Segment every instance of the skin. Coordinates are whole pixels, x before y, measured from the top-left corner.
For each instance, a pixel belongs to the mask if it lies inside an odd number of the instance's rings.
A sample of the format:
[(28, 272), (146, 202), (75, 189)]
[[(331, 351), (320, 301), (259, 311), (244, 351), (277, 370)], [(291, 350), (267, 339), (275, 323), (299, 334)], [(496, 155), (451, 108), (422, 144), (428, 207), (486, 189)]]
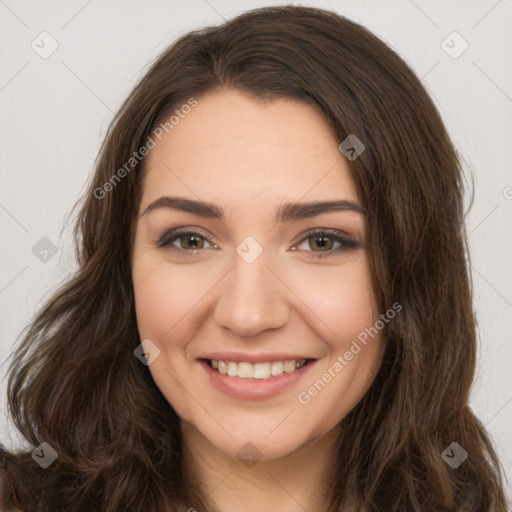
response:
[[(307, 404), (300, 404), (296, 395), (316, 382), (348, 349), (359, 334), (378, 320), (364, 240), (365, 236), (365, 214), (341, 209), (305, 219), (274, 224), (275, 211), (281, 203), (344, 199), (357, 203), (357, 194), (338, 141), (320, 109), (290, 98), (262, 102), (234, 89), (220, 89), (197, 99), (199, 104), (168, 133), (147, 156), (143, 194), (136, 224), (132, 256), (132, 272), (140, 340), (150, 339), (161, 352), (148, 367), (159, 389), (180, 416), (185, 448), (185, 471), (221, 512), (273, 510), (323, 510), (326, 506), (322, 492), (336, 455), (334, 447), (340, 422), (364, 395), (380, 362), (383, 346), (378, 334)], [(295, 351), (317, 359), (314, 367), (296, 385), (265, 401), (250, 401), (231, 398), (213, 388), (197, 358), (214, 349), (256, 353)], [(156, 208), (142, 215), (149, 204), (166, 194), (211, 202), (223, 207), (227, 216), (223, 221), (169, 208)], [(318, 237), (307, 238), (313, 228), (328, 228), (342, 231), (361, 246), (336, 252), (340, 244), (330, 237), (326, 241), (329, 252), (322, 251)], [(250, 235), (262, 246), (263, 253), (249, 265), (235, 250)], [(158, 247), (157, 242), (168, 230), (183, 226), (199, 232), (204, 238), (179, 237), (167, 247)], [(259, 449), (259, 461), (249, 467), (236, 455), (249, 441)], [(172, 251), (172, 247), (195, 253), (187, 256)], [(324, 258), (312, 259), (314, 253), (324, 253)]]

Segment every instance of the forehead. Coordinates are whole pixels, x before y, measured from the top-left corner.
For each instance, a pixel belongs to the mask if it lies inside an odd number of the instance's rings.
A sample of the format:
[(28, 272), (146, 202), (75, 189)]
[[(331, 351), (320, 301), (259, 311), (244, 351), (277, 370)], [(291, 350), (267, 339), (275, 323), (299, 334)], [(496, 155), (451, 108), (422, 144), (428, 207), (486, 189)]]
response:
[(357, 202), (357, 195), (349, 171), (348, 163), (338, 148), (339, 142), (327, 120), (319, 108), (296, 99), (281, 98), (263, 102), (237, 90), (222, 89), (196, 99), (198, 104), (158, 141), (147, 157), (142, 206), (166, 193), (199, 198), (229, 205), (241, 211), (250, 208), (258, 208), (287, 201), (343, 199)]

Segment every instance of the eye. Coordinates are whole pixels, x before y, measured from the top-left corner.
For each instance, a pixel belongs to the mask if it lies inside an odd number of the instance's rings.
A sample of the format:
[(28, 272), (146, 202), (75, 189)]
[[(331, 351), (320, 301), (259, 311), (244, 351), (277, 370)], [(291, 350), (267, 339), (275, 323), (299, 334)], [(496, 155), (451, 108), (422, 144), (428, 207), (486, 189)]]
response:
[[(299, 249), (309, 252), (309, 257), (314, 258), (323, 258), (333, 256), (345, 251), (361, 247), (361, 243), (354, 240), (348, 236), (343, 232), (329, 229), (318, 229), (308, 233), (306, 237), (302, 239), (300, 244), (294, 246), (291, 250), (296, 251), (298, 247), (307, 244), (315, 250)], [(218, 245), (210, 241), (207, 236), (198, 231), (194, 231), (189, 228), (177, 228), (167, 232), (161, 237), (157, 243), (158, 247), (171, 250), (180, 254), (191, 256), (197, 255), (202, 250), (210, 248), (219, 249)], [(334, 248), (337, 243), (338, 247)]]
[[(205, 248), (205, 243), (211, 245), (212, 248), (218, 248), (218, 245), (209, 241), (205, 235), (199, 232), (191, 230), (187, 228), (178, 228), (167, 232), (161, 237), (157, 243), (158, 247), (169, 249), (184, 255), (191, 256), (195, 255), (201, 250)], [(181, 247), (175, 245), (174, 242), (178, 242), (181, 246)]]
[[(336, 230), (326, 229), (318, 229), (310, 232), (301, 242), (302, 243), (295, 247), (291, 250), (298, 250), (295, 248), (308, 243), (311, 248), (319, 248), (319, 251), (313, 250), (308, 257), (315, 258), (323, 258), (337, 255), (345, 251), (361, 247), (361, 243), (354, 240), (342, 232)], [(339, 244), (337, 248), (333, 248), (335, 244)]]

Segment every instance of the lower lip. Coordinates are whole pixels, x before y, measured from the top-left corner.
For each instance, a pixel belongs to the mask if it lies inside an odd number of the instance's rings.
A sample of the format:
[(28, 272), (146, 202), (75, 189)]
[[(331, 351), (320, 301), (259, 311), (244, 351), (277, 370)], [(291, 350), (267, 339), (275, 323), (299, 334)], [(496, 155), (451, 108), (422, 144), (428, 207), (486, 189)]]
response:
[(311, 368), (316, 362), (312, 361), (305, 366), (290, 373), (284, 373), (280, 375), (266, 379), (245, 379), (224, 375), (215, 370), (205, 361), (200, 361), (201, 366), (205, 369), (210, 382), (215, 389), (233, 398), (244, 400), (264, 400), (272, 397), (291, 387), (299, 381)]

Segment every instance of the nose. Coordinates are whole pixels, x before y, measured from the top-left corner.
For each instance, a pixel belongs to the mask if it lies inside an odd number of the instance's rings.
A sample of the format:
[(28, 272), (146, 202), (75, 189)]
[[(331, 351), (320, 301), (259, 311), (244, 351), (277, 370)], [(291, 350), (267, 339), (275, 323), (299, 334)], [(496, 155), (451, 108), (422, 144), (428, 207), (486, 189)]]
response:
[(222, 287), (219, 291), (219, 297), (215, 309), (215, 319), (218, 325), (229, 330), (238, 337), (254, 337), (269, 329), (275, 329), (286, 325), (289, 319), (290, 307), (287, 301), (287, 294), (288, 290), (276, 271), (268, 267), (268, 262), (265, 251), (251, 264), (235, 253), (233, 259), (233, 269), (222, 281)]

